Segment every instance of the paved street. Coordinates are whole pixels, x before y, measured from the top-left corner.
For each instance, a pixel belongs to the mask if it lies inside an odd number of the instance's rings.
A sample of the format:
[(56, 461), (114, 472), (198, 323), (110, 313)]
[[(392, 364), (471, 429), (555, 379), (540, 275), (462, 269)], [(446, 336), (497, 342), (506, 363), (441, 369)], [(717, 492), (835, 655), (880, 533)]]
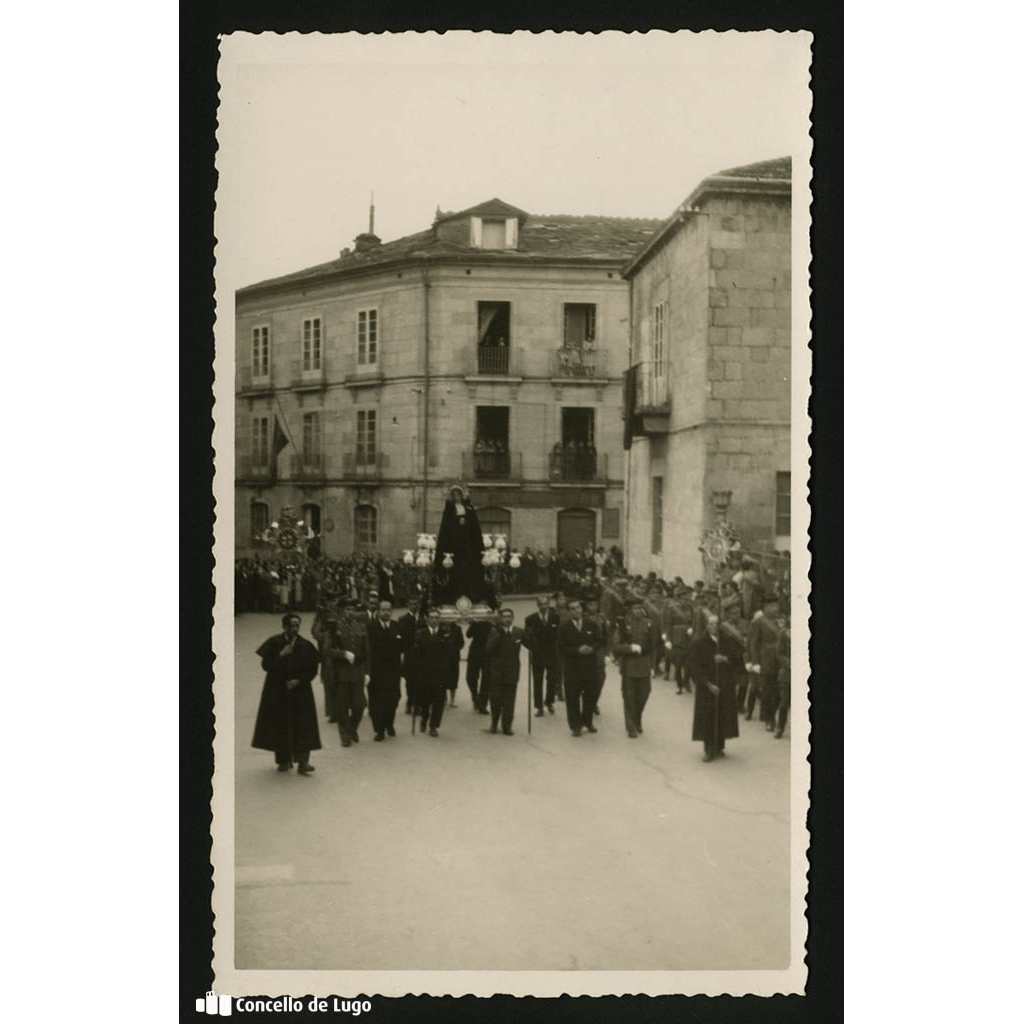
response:
[[(314, 681), (323, 750), (314, 753), (315, 776), (276, 772), (272, 754), (249, 747), (263, 676), (254, 649), (279, 629), (279, 616), (249, 614), (236, 618), (236, 965), (239, 969), (454, 970), (636, 970), (777, 969), (787, 966), (789, 942), (789, 740), (775, 740), (758, 722), (740, 722), (741, 737), (728, 743), (727, 758), (703, 765), (701, 744), (690, 742), (692, 696), (675, 694), (675, 684), (657, 678), (644, 718), (644, 734), (634, 741), (625, 735), (617, 670), (610, 664), (595, 735), (571, 738), (561, 703), (555, 716), (536, 719), (528, 736), (525, 656), (512, 738), (483, 731), (490, 720), (473, 712), (463, 676), (453, 709), (446, 709), (438, 740), (411, 731), (400, 704), (397, 737), (376, 744), (367, 718), (360, 729), (361, 742), (345, 750), (323, 715), (323, 685)], [(533, 607), (531, 601), (515, 600), (517, 625)], [(302, 634), (308, 637), (313, 614), (303, 615)]]

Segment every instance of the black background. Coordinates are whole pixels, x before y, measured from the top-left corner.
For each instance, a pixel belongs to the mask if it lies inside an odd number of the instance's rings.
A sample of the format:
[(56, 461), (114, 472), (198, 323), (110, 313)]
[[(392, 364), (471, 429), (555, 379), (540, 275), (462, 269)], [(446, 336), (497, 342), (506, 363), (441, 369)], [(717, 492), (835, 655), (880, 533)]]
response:
[[(212, 987), (210, 824), (213, 726), (212, 703), (212, 482), (213, 288), (217, 35), (234, 31), (388, 31), (470, 29), (504, 32), (519, 30), (809, 30), (814, 34), (812, 72), (813, 103), (812, 256), (813, 369), (811, 402), (812, 704), (808, 977), (806, 996), (535, 998), (370, 998), (369, 1020), (522, 1021), (697, 1022), (823, 1022), (842, 1018), (842, 593), (842, 421), (842, 6), (837, 4), (701, 2), (651, 4), (595, 2), (576, 5), (531, 2), (486, 9), (477, 4), (417, 5), (390, 2), (316, 3), (207, 1), (182, 7), (180, 26), (181, 171), (180, 286), (180, 674), (180, 1002), (182, 1019), (195, 1019), (194, 1000)], [(281, 1021), (324, 1014), (247, 1014), (248, 1019)]]

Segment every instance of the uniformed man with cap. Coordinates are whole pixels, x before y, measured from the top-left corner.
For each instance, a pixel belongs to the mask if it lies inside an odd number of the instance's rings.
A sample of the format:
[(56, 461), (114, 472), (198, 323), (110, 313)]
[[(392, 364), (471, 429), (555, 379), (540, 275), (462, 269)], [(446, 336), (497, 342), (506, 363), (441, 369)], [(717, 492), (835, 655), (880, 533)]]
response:
[(657, 645), (656, 629), (649, 621), (640, 597), (634, 594), (627, 599), (626, 615), (617, 630), (611, 650), (619, 658), (625, 726), (629, 738), (635, 738), (643, 732), (642, 715), (651, 691), (651, 676)]
[(333, 662), (336, 682), (336, 697), (334, 705), (342, 746), (346, 748), (359, 741), (358, 729), (366, 706), (365, 686), (368, 678), (369, 662), (369, 650), (364, 606), (358, 601), (348, 600), (344, 613), (336, 627), (328, 632), (325, 657)]

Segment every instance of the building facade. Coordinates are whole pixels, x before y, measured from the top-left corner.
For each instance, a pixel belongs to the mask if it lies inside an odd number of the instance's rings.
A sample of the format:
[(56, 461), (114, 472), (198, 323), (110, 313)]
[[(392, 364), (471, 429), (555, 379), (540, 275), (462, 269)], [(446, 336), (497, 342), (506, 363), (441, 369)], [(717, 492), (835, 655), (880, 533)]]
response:
[(743, 545), (754, 550), (789, 550), (791, 350), (791, 159), (784, 158), (723, 171), (702, 181), (623, 272), (631, 290), (630, 370), (626, 385), (627, 504), (627, 564), (692, 581), (705, 575), (700, 546), (704, 533), (724, 515), (737, 530)]
[(588, 217), (534, 217), (497, 199), (457, 213), (441, 214), (427, 230), (383, 245), (370, 229), (334, 261), (238, 290), (236, 297), (236, 554), (258, 553), (258, 539), (284, 505), (300, 511), (330, 557), (363, 550), (393, 555), (414, 544), (416, 532), (436, 530), (450, 483), (468, 484), (484, 529), (505, 531), (515, 547), (547, 548), (623, 544), (622, 376), (629, 362), (629, 298), (620, 267), (656, 234), (658, 221)]

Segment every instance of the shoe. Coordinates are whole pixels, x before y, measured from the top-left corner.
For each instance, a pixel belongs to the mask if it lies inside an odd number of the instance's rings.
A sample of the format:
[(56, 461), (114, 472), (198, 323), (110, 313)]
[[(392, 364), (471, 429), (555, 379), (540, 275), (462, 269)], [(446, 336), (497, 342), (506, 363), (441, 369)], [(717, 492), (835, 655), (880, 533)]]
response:
[(492, 726), (489, 730), (490, 735), (491, 734), (496, 734), (498, 733), (498, 729), (496, 726)]
[(766, 722), (765, 725), (766, 731), (774, 733), (775, 727), (774, 723), (770, 722)]
[(784, 737), (784, 731), (782, 730), (778, 730), (774, 733), (775, 738), (780, 739)]
[(681, 695), (683, 693), (683, 689), (681, 687), (677, 687), (676, 693), (677, 695)]
[(600, 712), (598, 706), (597, 708), (596, 704), (593, 710), (593, 714), (596, 716), (600, 716)]
[(353, 733), (351, 738), (353, 743), (358, 743), (359, 741), (359, 736), (357, 732)]
[(380, 742), (384, 740), (384, 733), (380, 732), (374, 734), (373, 738), (375, 742)]
[(308, 775), (313, 773), (316, 769), (309, 763), (307, 762), (298, 766), (298, 774), (304, 775)]
[(288, 764), (280, 764), (276, 767), (278, 772), (285, 772), (289, 771), (291, 766)]
[(511, 736), (515, 734), (514, 733), (512, 729), (503, 729), (503, 734), (507, 736)]
[(341, 744), (342, 746), (346, 748), (351, 746), (351, 741), (348, 739), (342, 739)]
[(420, 731), (425, 733), (427, 726), (426, 719), (422, 719), (420, 723)]
[(435, 727), (431, 727), (429, 731), (429, 735), (434, 738), (438, 737), (438, 732)]
[(448, 707), (452, 708), (456, 708), (457, 706), (454, 701), (450, 702), (449, 703)]
[(579, 729), (572, 729), (571, 733), (573, 737), (580, 737), (581, 735), (581, 730)]
[(548, 704), (547, 703), (546, 708), (549, 714), (553, 714), (555, 713), (555, 709), (553, 705), (554, 704)]
[(535, 717), (543, 717), (544, 715), (544, 711), (542, 710), (537, 710), (535, 713)]
[(637, 729), (638, 734), (642, 734), (643, 732), (643, 730), (641, 726), (638, 726)]
[(386, 729), (387, 736), (394, 737), (396, 734), (395, 730), (393, 726), (388, 726)]
[(712, 761), (714, 756), (712, 754), (705, 752), (702, 756), (702, 761), (706, 763)]
[(337, 718), (335, 717), (328, 717), (328, 722), (332, 724), (336, 724), (337, 722)]
[(634, 731), (630, 730), (627, 734), (629, 738), (637, 738), (637, 733)]
[(747, 712), (744, 717), (746, 721), (750, 721), (752, 717), (752, 712)]
[(590, 733), (597, 733), (598, 729), (591, 724), (586, 726), (587, 731)]
[(405, 710), (405, 714), (409, 715), (413, 714), (412, 713), (411, 707), (407, 706), (406, 706)]

